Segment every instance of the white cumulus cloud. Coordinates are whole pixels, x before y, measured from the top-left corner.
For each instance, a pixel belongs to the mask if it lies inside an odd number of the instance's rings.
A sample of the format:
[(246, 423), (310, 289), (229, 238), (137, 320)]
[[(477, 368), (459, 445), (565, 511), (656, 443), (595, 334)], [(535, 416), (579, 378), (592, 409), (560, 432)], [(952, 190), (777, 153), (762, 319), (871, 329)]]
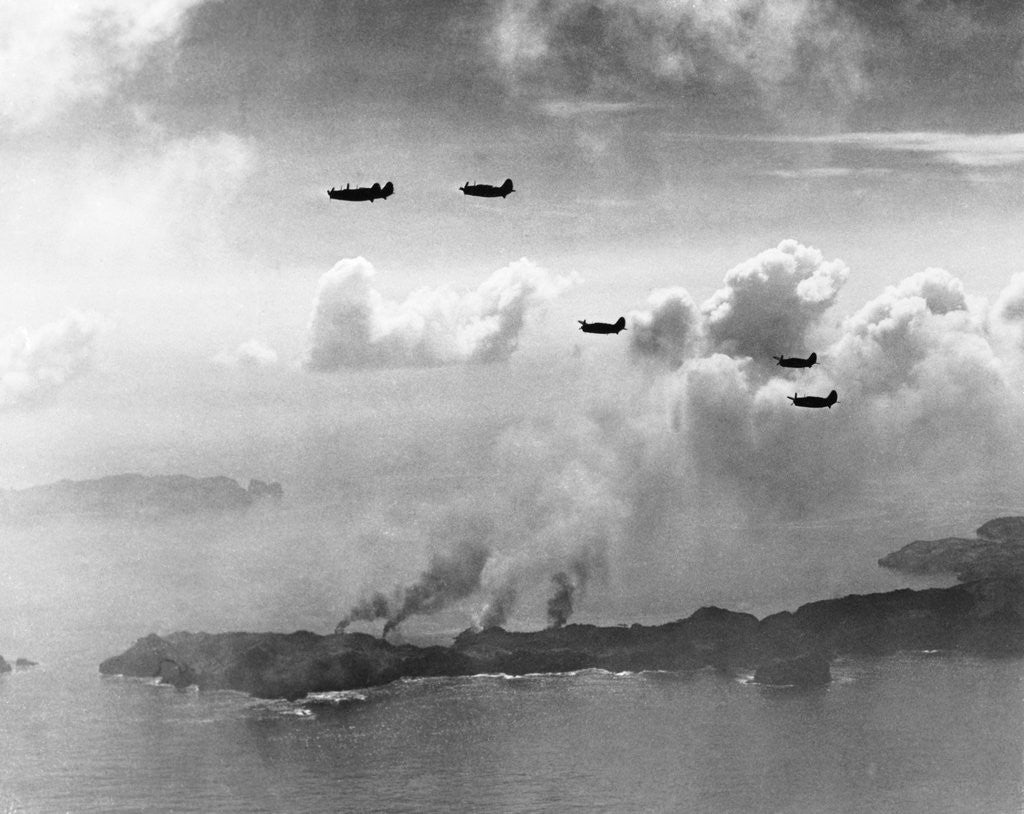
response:
[(649, 296), (646, 310), (634, 310), (629, 313), (630, 331), (630, 349), (639, 357), (650, 357), (666, 361), (670, 366), (678, 367), (699, 337), (701, 330), (701, 316), (691, 296), (683, 287), (656, 290)]
[(833, 303), (850, 271), (841, 260), (825, 260), (821, 252), (792, 240), (784, 240), (776, 248), (767, 250), (733, 268), (726, 274), (725, 283), (702, 307), (708, 337), (714, 349), (736, 355), (760, 357), (799, 352), (807, 331)]
[(98, 315), (69, 311), (63, 318), (31, 332), (24, 328), (0, 341), (0, 407), (10, 407), (30, 402), (48, 395), (87, 370), (92, 362), (96, 338), (106, 326), (105, 320)]
[(314, 302), (305, 367), (312, 370), (326, 371), (349, 367), (433, 366), (464, 362), (491, 362), (506, 359), (515, 351), (529, 313), (575, 284), (576, 276), (553, 275), (524, 258), (491, 274), (476, 290), (460, 292), (448, 287), (417, 289), (400, 302), (388, 300), (372, 286), (376, 271), (365, 258), (343, 259), (321, 277)]

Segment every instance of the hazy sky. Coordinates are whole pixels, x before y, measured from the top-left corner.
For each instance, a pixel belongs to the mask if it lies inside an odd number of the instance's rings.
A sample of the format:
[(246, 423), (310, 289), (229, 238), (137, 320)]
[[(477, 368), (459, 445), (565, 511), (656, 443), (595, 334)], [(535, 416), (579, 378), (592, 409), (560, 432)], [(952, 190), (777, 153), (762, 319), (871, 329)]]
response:
[[(279, 479), (291, 495), (368, 494), (385, 506), (430, 505), (429, 513), (481, 511), (507, 530), (488, 576), (496, 585), (519, 567), (516, 552), (541, 544), (568, 562), (584, 537), (638, 570), (680, 553), (669, 544), (695, 516), (766, 510), (801, 518), (898, 481), (926, 494), (1021, 486), (1017, 436), (1023, 424), (1021, 359), (1024, 235), (1024, 8), (1013, 2), (742, 0), (483, 2), (318, 2), (255, 0), (82, 0), (56, 3), (0, 2), (0, 277), (0, 485), (15, 486), (130, 471)], [(328, 201), (327, 187), (391, 181), (396, 195), (371, 205)], [(784, 394), (838, 388), (841, 404), (824, 415), (790, 409)], [(771, 354), (817, 351), (826, 364), (798, 379), (771, 369)], [(463, 197), (463, 181), (499, 183), (508, 176), (518, 190), (505, 201)], [(631, 329), (619, 337), (583, 336), (575, 320), (628, 318)]]

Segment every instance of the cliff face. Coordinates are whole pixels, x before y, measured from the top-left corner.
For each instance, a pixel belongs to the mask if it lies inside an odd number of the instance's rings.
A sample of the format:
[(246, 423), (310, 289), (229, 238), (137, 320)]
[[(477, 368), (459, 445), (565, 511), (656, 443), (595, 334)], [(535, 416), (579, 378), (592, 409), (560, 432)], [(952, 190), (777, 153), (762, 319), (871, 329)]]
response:
[(962, 581), (1004, 576), (1024, 576), (1024, 517), (1005, 517), (988, 521), (976, 530), (977, 538), (947, 538), (930, 541), (915, 541), (877, 561), (881, 566), (906, 573), (932, 574), (945, 573), (954, 574)]
[(202, 689), (231, 688), (263, 697), (299, 698), (307, 693), (375, 686), (403, 677), (497, 673), (559, 672), (593, 667), (611, 670), (692, 669), (709, 666), (729, 672), (758, 670), (758, 678), (766, 683), (816, 684), (828, 680), (828, 659), (842, 654), (885, 654), (905, 650), (942, 649), (993, 655), (1024, 655), (1024, 586), (1016, 580), (991, 579), (944, 589), (882, 593), (816, 602), (757, 621), (752, 615), (704, 607), (689, 618), (659, 626), (603, 627), (575, 625), (529, 633), (514, 633), (498, 628), (460, 633), (451, 647), (395, 646), (366, 634), (318, 635), (311, 633), (176, 633), (166, 637), (151, 635), (100, 665), (101, 673), (157, 678), (179, 686), (196, 684)]
[(156, 516), (242, 509), (261, 499), (279, 499), (283, 496), (280, 484), (253, 480), (246, 489), (233, 479), (225, 477), (195, 478), (186, 475), (154, 476), (149, 477), (138, 474), (122, 474), (92, 480), (78, 481), (64, 480), (56, 483), (19, 490), (0, 490), (0, 519), (23, 520), (53, 515), (84, 514), (107, 516)]

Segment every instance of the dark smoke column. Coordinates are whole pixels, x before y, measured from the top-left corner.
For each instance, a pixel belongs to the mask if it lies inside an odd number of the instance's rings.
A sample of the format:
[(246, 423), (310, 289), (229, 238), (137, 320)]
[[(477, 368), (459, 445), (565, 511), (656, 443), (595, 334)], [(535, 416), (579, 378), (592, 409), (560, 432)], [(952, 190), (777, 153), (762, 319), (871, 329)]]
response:
[(432, 614), (472, 594), (480, 588), (481, 575), (490, 555), (490, 548), (475, 542), (464, 542), (450, 555), (434, 555), (428, 568), (415, 583), (404, 589), (400, 606), (390, 614), (383, 632), (384, 636), (410, 616), (420, 614)]
[(559, 628), (565, 625), (573, 611), (573, 596), (575, 592), (575, 586), (565, 571), (554, 574), (552, 580), (555, 590), (554, 594), (547, 602), (547, 612), (550, 628)]
[(342, 634), (352, 621), (373, 621), (386, 618), (383, 634), (385, 636), (409, 616), (435, 613), (472, 594), (480, 588), (482, 572), (490, 556), (490, 548), (485, 543), (492, 531), (491, 520), (482, 516), (453, 514), (431, 529), (430, 536), (433, 542), (452, 546), (449, 554), (433, 554), (426, 569), (413, 584), (403, 587), (395, 587), (390, 596), (379, 592), (355, 605), (336, 627), (335, 634)]
[(604, 546), (584, 548), (578, 552), (567, 570), (558, 572), (551, 577), (555, 592), (548, 601), (547, 610), (550, 628), (559, 628), (565, 625), (574, 611), (574, 599), (578, 592), (581, 597), (590, 579), (596, 575), (602, 578), (606, 577), (607, 563), (604, 552)]
[(372, 621), (382, 618), (387, 618), (390, 614), (390, 604), (388, 598), (380, 592), (376, 592), (369, 598), (354, 606), (346, 616), (336, 625), (335, 634), (343, 634), (350, 623), (356, 621)]

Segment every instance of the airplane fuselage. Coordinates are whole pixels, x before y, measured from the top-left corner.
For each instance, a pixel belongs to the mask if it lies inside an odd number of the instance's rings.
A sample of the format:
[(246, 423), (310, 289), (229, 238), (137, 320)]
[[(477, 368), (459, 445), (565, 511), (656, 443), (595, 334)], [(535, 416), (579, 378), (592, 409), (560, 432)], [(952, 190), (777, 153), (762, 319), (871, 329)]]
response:
[(790, 368), (808, 368), (813, 367), (817, 361), (816, 353), (812, 353), (809, 357), (805, 359), (798, 357), (791, 357), (787, 358), (782, 356), (774, 357), (777, 361), (779, 366)]
[(831, 408), (832, 405), (838, 402), (837, 392), (833, 389), (827, 397), (809, 396), (800, 397), (796, 394), (792, 397), (787, 397), (792, 402), (794, 406), (812, 408)]
[(589, 333), (602, 334), (617, 334), (625, 329), (625, 318), (621, 318), (615, 323), (605, 323), (599, 322), (587, 323), (585, 320), (579, 321), (581, 331)]
[(504, 198), (509, 194), (515, 191), (511, 179), (507, 179), (501, 186), (497, 186), (485, 184), (472, 184), (467, 183), (459, 189), (466, 195), (491, 198), (496, 197), (500, 197)]
[(355, 188), (333, 189), (328, 190), (328, 197), (333, 200), (356, 201), (368, 201), (372, 202), (377, 199), (387, 199), (394, 191), (393, 183), (389, 182), (382, 189), (379, 184), (375, 183), (372, 187), (363, 188), (359, 187)]

